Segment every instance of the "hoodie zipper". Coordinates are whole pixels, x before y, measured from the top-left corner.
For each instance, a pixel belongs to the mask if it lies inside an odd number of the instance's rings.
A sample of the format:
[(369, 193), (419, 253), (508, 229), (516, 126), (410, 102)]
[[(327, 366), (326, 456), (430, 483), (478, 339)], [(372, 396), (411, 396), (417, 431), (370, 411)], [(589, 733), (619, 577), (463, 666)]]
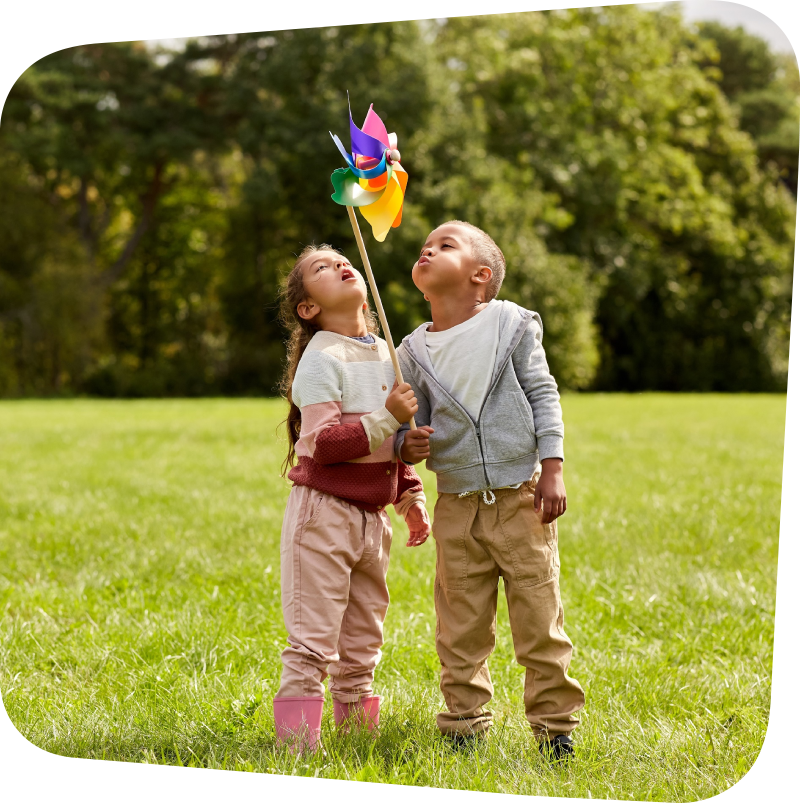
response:
[(483, 449), (480, 429), (482, 416), (484, 408), (489, 397), (498, 383), (508, 363), (511, 359), (514, 350), (524, 334), (524, 326), (518, 338), (516, 338), (507, 358), (504, 361), (500, 368), (494, 381), (488, 390), (485, 396), (480, 409), (476, 429), (481, 456), (484, 475), (486, 483), (486, 489), (489, 490), (490, 486)]
[[(477, 436), (481, 458), (482, 465), (486, 486), (485, 490), (489, 490), (489, 481), (486, 466), (484, 453), (482, 445), (480, 426), (480, 423), (477, 424), (475, 428)], [(478, 420), (480, 421), (480, 415)]]

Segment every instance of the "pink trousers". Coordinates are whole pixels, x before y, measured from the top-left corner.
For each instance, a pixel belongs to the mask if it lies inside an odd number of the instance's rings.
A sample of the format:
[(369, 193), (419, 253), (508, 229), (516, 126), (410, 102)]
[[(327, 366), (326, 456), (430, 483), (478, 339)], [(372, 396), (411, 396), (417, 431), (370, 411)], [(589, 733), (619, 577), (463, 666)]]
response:
[(323, 681), (330, 674), (330, 690), (333, 697), (343, 703), (351, 703), (371, 695), (374, 670), (380, 658), (383, 641), (383, 624), (389, 604), (389, 596), (386, 582), (392, 533), (388, 514), (363, 511), (329, 494), (304, 486), (294, 486), (289, 495), (281, 534), (281, 585), (283, 610), (289, 645), (282, 653), (283, 668), (278, 697), (303, 697), (318, 696), (324, 693)]

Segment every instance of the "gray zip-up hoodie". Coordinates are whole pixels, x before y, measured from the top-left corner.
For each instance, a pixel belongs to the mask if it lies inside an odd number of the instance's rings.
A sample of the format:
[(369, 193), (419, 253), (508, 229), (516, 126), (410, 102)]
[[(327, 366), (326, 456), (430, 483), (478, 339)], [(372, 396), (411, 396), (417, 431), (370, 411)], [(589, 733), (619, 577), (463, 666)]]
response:
[[(426, 460), (426, 467), (437, 475), (439, 493), (461, 493), (513, 485), (530, 480), (542, 458), (563, 458), (563, 424), (556, 382), (550, 373), (541, 341), (543, 328), (539, 314), (504, 300), (499, 320), (499, 340), (495, 364), (485, 368), (492, 371), (492, 378), (477, 421), (438, 383), (426, 346), (425, 332), (430, 323), (423, 324), (403, 339), (398, 354), (404, 378), (413, 388), (420, 408), (414, 418), (418, 426), (429, 425), (435, 430), (430, 439), (431, 456)], [(407, 422), (399, 429), (396, 445), (397, 456), (410, 426)]]

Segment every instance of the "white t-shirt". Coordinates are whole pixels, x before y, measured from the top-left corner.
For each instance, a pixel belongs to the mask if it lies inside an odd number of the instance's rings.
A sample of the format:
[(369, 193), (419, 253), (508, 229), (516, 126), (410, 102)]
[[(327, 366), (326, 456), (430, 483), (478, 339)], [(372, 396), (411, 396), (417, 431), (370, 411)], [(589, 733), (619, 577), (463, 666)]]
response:
[(438, 381), (465, 409), (476, 423), (484, 399), (488, 391), (495, 363), (499, 338), (499, 320), (502, 302), (493, 299), (482, 311), (460, 324), (440, 332), (425, 331), (427, 349)]

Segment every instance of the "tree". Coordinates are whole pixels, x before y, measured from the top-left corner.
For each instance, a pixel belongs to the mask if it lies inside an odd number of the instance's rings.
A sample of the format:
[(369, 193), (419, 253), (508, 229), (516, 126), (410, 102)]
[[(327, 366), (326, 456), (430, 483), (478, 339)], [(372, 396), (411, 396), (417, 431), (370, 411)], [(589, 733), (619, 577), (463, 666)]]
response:
[(567, 226), (541, 222), (539, 229), (550, 251), (590, 261), (596, 283), (603, 286), (596, 321), (601, 335), (601, 361), (595, 386), (604, 389), (726, 390), (778, 388), (785, 380), (795, 207), (773, 169), (760, 170), (751, 138), (738, 130), (736, 117), (718, 86), (706, 76), (700, 64), (706, 52), (673, 14), (625, 7), (456, 19), (447, 22), (441, 44), (465, 104), (484, 107), (489, 129), (487, 154), (504, 158), (522, 174), (531, 174), (571, 220)]
[[(118, 283), (125, 281), (146, 237), (157, 238), (160, 204), (186, 173), (181, 168), (191, 163), (196, 153), (218, 153), (226, 141), (225, 116), (220, 113), (223, 83), (220, 74), (199, 69), (191, 53), (177, 54), (161, 67), (140, 42), (76, 47), (49, 55), (32, 66), (13, 87), (2, 116), (2, 143), (24, 163), (30, 185), (36, 187), (40, 200), (50, 208), (49, 224), (82, 247), (83, 255), (78, 272), (108, 299), (119, 298)], [(102, 326), (107, 313), (101, 304), (95, 304), (91, 327)], [(71, 376), (73, 386), (80, 386), (82, 376)], [(38, 386), (40, 390), (57, 387), (57, 382)], [(95, 354), (95, 365), (108, 360)], [(144, 333), (144, 342), (151, 343), (151, 333)]]
[(51, 204), (40, 196), (38, 179), (15, 154), (0, 150), (0, 231), (0, 397), (37, 393), (68, 393), (91, 366), (103, 337), (99, 311), (102, 301), (84, 261), (81, 245), (74, 235), (63, 223)]
[(699, 34), (712, 45), (701, 63), (718, 84), (739, 114), (741, 129), (750, 134), (756, 142), (762, 167), (773, 165), (777, 168), (783, 181), (796, 197), (798, 178), (798, 126), (800, 122), (800, 82), (797, 62), (793, 55), (773, 53), (765, 41), (744, 31), (742, 27), (730, 28), (717, 22), (698, 23)]
[[(225, 280), (220, 291), (230, 336), (231, 362), (224, 380), (227, 391), (275, 393), (284, 355), (284, 333), (276, 319), (276, 298), (280, 281), (303, 246), (310, 242), (329, 242), (357, 260), (355, 243), (345, 211), (331, 201), (330, 173), (341, 163), (328, 131), (337, 132), (347, 140), (347, 89), (356, 119), (362, 120), (371, 101), (398, 134), (402, 150), (408, 144), (412, 132), (425, 127), (432, 101), (429, 88), (431, 70), (416, 22), (241, 35), (236, 39), (237, 55), (230, 63), (228, 103), (240, 122), (234, 134), (235, 155), (242, 173), (236, 203), (230, 208), (225, 260)], [(414, 193), (410, 194), (404, 225), (382, 245), (370, 248), (373, 265), (386, 295), (387, 312), (396, 332), (407, 331), (410, 314), (423, 308), (410, 282), (410, 255), (417, 249), (424, 224), (414, 226)], [(418, 192), (423, 180), (412, 166), (414, 186)]]

